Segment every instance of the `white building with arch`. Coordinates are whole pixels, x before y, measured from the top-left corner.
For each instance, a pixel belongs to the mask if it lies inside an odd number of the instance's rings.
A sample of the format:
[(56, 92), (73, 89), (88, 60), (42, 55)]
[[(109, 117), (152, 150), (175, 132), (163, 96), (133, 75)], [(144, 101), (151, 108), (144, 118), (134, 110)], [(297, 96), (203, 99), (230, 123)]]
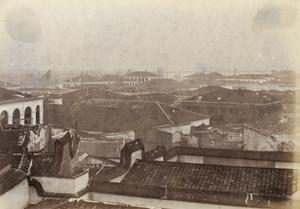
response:
[(0, 120), (2, 126), (9, 125), (30, 125), (43, 124), (43, 98), (36, 97), (26, 94), (1, 88), (0, 91)]

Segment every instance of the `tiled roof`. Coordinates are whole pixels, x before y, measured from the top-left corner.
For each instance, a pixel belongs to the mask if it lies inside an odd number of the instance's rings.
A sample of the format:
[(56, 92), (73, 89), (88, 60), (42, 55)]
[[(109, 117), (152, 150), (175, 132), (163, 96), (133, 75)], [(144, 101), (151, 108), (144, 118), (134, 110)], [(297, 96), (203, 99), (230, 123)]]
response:
[(0, 102), (9, 101), (17, 101), (26, 99), (31, 98), (35, 98), (31, 95), (27, 94), (11, 90), (3, 89), (5, 88), (0, 88)]
[(96, 131), (100, 131), (104, 133), (112, 133), (133, 130), (138, 128), (151, 127), (170, 124), (178, 124), (200, 120), (209, 118), (208, 116), (192, 112), (160, 103), (152, 102), (121, 101), (111, 101), (89, 100), (88, 102), (78, 103), (68, 108), (53, 106), (48, 111), (52, 114), (48, 114), (44, 119), (45, 123), (51, 124), (55, 127), (74, 127), (75, 122), (77, 120), (78, 130)]
[(173, 162), (143, 161), (137, 161), (123, 179), (121, 183), (146, 187), (147, 186), (166, 186), (172, 188), (187, 189), (218, 192), (233, 193), (249, 193), (259, 195), (277, 197), (286, 197), (291, 195), (298, 190), (297, 185), (298, 170), (286, 169), (242, 167), (226, 166), (215, 165), (193, 164)]
[(22, 173), (24, 172), (17, 171), (13, 169), (11, 169), (6, 172), (0, 175), (0, 196), (8, 191), (14, 187), (18, 184), (23, 180), (26, 178), (26, 174)]
[(36, 155), (38, 156), (33, 156), (33, 164), (31, 170), (32, 175), (35, 176), (56, 176), (59, 170), (61, 165), (61, 161), (60, 156), (56, 155)]
[(33, 156), (33, 164), (31, 172), (32, 172), (32, 175), (39, 176), (57, 176), (61, 168), (63, 157), (64, 152), (63, 151), (63, 147), (65, 146), (69, 146), (69, 153), (71, 158), (73, 158), (77, 150), (79, 142), (79, 138), (72, 143), (72, 139), (69, 132), (65, 134), (60, 138), (55, 141), (55, 152), (54, 154), (46, 155), (42, 154)]
[(48, 208), (55, 209), (105, 209), (129, 209), (127, 208), (135, 209), (150, 208), (148, 207), (142, 207), (129, 205), (123, 204), (118, 204), (114, 203), (114, 204), (99, 202), (94, 201), (76, 200), (70, 200), (55, 198), (46, 198), (41, 202), (35, 205), (28, 207), (28, 209), (50, 209)]
[(20, 146), (18, 146), (18, 139), (20, 135), (23, 131), (21, 130), (0, 130), (0, 154), (11, 153), (22, 153), (22, 147)]
[(146, 71), (135, 71), (137, 72), (133, 72), (125, 75), (125, 77), (161, 77), (163, 76), (159, 75)]

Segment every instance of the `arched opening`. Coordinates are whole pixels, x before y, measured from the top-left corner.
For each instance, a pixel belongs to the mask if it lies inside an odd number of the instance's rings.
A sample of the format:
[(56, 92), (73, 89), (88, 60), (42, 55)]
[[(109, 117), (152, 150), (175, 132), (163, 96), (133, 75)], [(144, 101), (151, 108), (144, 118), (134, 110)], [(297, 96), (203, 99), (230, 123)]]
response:
[(1, 125), (4, 126), (6, 126), (8, 123), (8, 113), (6, 111), (2, 111), (1, 115), (0, 116)]
[(37, 105), (36, 110), (36, 124), (40, 124), (40, 107), (41, 106)]
[(19, 125), (20, 123), (20, 111), (17, 109), (15, 109), (13, 113), (13, 124), (15, 125)]
[(27, 124), (31, 124), (31, 112), (32, 112), (30, 107), (28, 107), (25, 109), (24, 120), (25, 120), (24, 123)]

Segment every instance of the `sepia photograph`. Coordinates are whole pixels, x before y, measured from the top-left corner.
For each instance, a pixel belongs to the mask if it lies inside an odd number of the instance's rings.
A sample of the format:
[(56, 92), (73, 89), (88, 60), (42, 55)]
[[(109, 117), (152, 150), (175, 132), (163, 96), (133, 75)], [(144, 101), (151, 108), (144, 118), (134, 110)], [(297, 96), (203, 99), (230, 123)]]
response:
[(300, 0), (60, 0), (0, 0), (0, 209), (150, 209), (207, 209), (258, 208), (295, 209), (300, 207), (300, 128), (297, 124), (300, 119)]

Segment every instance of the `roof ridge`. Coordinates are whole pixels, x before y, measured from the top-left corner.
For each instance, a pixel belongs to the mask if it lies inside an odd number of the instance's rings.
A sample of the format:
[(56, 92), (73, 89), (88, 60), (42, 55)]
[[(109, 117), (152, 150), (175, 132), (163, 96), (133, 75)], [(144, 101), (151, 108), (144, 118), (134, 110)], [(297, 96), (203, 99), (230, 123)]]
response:
[(156, 103), (160, 108), (169, 121), (170, 121), (173, 126), (174, 124), (174, 123), (167, 114), (164, 110), (159, 103), (160, 102), (156, 102)]

